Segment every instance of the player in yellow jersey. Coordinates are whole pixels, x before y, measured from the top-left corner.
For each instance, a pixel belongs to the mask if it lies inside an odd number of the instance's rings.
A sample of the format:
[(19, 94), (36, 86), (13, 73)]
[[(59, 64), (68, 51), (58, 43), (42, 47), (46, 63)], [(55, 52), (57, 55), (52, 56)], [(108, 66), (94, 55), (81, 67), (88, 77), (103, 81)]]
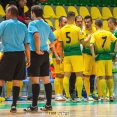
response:
[(59, 28), (58, 29), (54, 31), (55, 37), (56, 35), (57, 43), (55, 44), (55, 48), (53, 48), (53, 53), (54, 51), (53, 56), (53, 63), (56, 77), (55, 75), (55, 78), (54, 83), (55, 95), (55, 99), (56, 101), (60, 101), (65, 100), (65, 99), (62, 94), (63, 92), (63, 78), (64, 76), (63, 65), (64, 64), (60, 63), (60, 50), (59, 46), (60, 48), (58, 39), (59, 37), (59, 32), (62, 27), (67, 23), (67, 18), (65, 16), (61, 16), (59, 19)]
[[(95, 24), (97, 31), (93, 34), (92, 34), (90, 43), (90, 47), (92, 55), (95, 58), (96, 62), (96, 74), (98, 78), (99, 76), (100, 81), (100, 85), (102, 92), (104, 100), (102, 101), (106, 102), (107, 101), (106, 94), (106, 89), (108, 86), (109, 92), (110, 101), (113, 101), (113, 87), (112, 70), (112, 57), (110, 53), (111, 51), (110, 44), (111, 46), (111, 41), (114, 42), (115, 42), (115, 46), (114, 51), (116, 54), (117, 50), (117, 41), (116, 43), (117, 39), (116, 38), (111, 32), (103, 30), (102, 27), (103, 27), (103, 23), (101, 19), (97, 19), (95, 22)], [(107, 79), (107, 84), (106, 82)]]
[[(94, 85), (95, 73), (95, 61), (91, 54), (90, 49), (90, 41), (84, 45), (83, 48), (83, 55), (84, 69), (84, 73), (83, 71), (84, 77), (84, 84), (87, 95), (87, 97), (86, 101), (93, 100), (91, 93), (92, 93), (94, 92), (89, 90), (92, 89), (94, 89)], [(82, 31), (85, 37), (84, 39), (90, 39), (92, 34), (96, 31), (96, 28), (91, 25), (93, 24), (92, 17), (87, 15), (84, 19), (85, 29), (83, 30)], [(92, 74), (93, 76), (90, 78), (90, 77)], [(90, 86), (93, 86), (93, 88), (91, 87), (90, 89)]]
[[(117, 102), (117, 64), (116, 59), (117, 61), (117, 55), (113, 55), (112, 59), (113, 61), (113, 74), (114, 88), (114, 100), (116, 100)], [(110, 30), (117, 39), (117, 22), (115, 18), (113, 17), (111, 17), (107, 19), (108, 26)], [(111, 51), (113, 54), (114, 50), (114, 46), (115, 44), (111, 42)]]
[(71, 11), (70, 10), (67, 14), (67, 19), (68, 21), (66, 25), (62, 28), (61, 27), (60, 34), (60, 39), (59, 37), (60, 45), (60, 53), (61, 61), (63, 58), (62, 53), (64, 48), (64, 72), (65, 72), (64, 74), (63, 85), (66, 95), (66, 101), (70, 101), (71, 100), (69, 90), (69, 79), (71, 75), (71, 72), (75, 72), (76, 76), (76, 87), (78, 95), (78, 98), (74, 100), (75, 102), (78, 101), (82, 101), (82, 95), (83, 79), (83, 58), (82, 53), (80, 47), (80, 41), (83, 45), (89, 41), (88, 39), (86, 40), (84, 40), (84, 36), (81, 32), (79, 27), (78, 27), (73, 24), (75, 19), (75, 13)]

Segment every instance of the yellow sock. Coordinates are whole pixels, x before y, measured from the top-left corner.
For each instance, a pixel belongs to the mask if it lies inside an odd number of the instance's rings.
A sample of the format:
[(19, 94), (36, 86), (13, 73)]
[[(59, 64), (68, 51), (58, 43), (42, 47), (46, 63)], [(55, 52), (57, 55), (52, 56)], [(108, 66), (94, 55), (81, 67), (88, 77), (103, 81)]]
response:
[(12, 81), (7, 81), (6, 84), (7, 96), (7, 97), (11, 96), (11, 94), (13, 83)]
[(90, 94), (90, 79), (89, 81), (90, 77), (89, 76), (85, 76), (84, 79), (84, 84), (87, 95), (88, 97)]
[(102, 92), (104, 99), (106, 96), (106, 88), (107, 88), (106, 84), (106, 80), (104, 79), (100, 79), (100, 85)]
[(54, 84), (54, 88), (56, 96), (58, 93), (59, 95), (60, 83), (60, 78), (56, 77), (55, 76)]
[(97, 78), (97, 83), (98, 93), (98, 97), (102, 97), (102, 91), (100, 85), (100, 80), (101, 79)]
[(109, 90), (107, 86), (106, 91), (106, 96), (109, 97)]
[(67, 99), (68, 98), (70, 97), (69, 88), (69, 78), (68, 77), (64, 77), (63, 81), (63, 85), (66, 95)]
[(109, 97), (112, 96), (113, 96), (113, 85), (114, 87), (113, 79), (111, 78), (107, 80), (107, 84), (109, 92)]
[(82, 77), (77, 77), (76, 79), (76, 83), (77, 93), (79, 98), (82, 98), (82, 91), (83, 85), (83, 81)]
[(19, 95), (20, 97), (21, 93), (23, 85), (23, 81), (20, 81), (20, 91)]
[(63, 92), (63, 78), (61, 78), (60, 81), (59, 94), (62, 94)]

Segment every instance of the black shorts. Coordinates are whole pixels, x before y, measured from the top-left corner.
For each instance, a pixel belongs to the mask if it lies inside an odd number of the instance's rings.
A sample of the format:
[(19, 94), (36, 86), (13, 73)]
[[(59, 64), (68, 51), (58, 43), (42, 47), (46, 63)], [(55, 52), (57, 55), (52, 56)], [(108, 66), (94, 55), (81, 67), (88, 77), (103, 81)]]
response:
[(24, 80), (26, 75), (25, 74), (25, 69), (26, 65), (25, 60), (25, 55), (23, 51), (21, 52), (5, 52), (0, 62), (0, 80), (8, 81), (17, 80)]
[(49, 53), (46, 51), (45, 50), (43, 55), (39, 55), (35, 53), (37, 52), (31, 52), (31, 65), (28, 69), (28, 75), (34, 77), (40, 77), (49, 76)]

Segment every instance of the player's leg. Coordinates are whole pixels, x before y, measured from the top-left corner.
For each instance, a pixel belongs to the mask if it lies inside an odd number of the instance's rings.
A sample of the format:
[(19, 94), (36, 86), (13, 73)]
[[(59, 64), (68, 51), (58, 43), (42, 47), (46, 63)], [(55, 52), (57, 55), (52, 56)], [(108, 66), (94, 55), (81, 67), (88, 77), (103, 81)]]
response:
[(16, 112), (17, 110), (16, 111), (17, 101), (20, 91), (20, 81), (24, 80), (26, 75), (25, 70), (24, 70), (26, 66), (25, 60), (25, 56), (24, 52), (13, 52), (15, 53), (11, 53), (10, 56), (10, 58), (12, 54), (12, 58), (14, 63), (10, 64), (13, 66), (12, 64), (14, 64), (14, 70), (13, 74), (14, 72), (12, 79), (13, 77), (12, 81), (13, 79), (13, 99), (11, 108), (10, 112)]
[(71, 75), (72, 67), (70, 61), (70, 56), (66, 56), (68, 57), (64, 57), (64, 73), (65, 71), (63, 82), (63, 86), (65, 91), (66, 97), (66, 101), (70, 101), (70, 97), (69, 88), (69, 79)]
[(105, 63), (106, 65), (105, 60), (99, 60), (101, 61), (96, 61), (96, 74), (100, 81), (99, 82), (102, 93), (104, 100), (105, 101), (107, 101), (106, 96), (106, 90), (107, 86), (105, 78)]
[[(33, 93), (32, 98), (32, 104), (27, 108), (23, 110), (25, 111), (28, 112), (26, 111), (37, 112), (38, 111), (38, 107), (37, 102), (38, 104), (38, 99), (40, 88), (39, 81), (40, 71), (40, 67), (43, 62), (45, 59), (45, 54), (40, 56), (35, 53), (37, 52), (31, 52), (31, 65), (28, 69), (28, 73), (30, 77), (30, 79), (32, 86), (32, 95)], [(48, 67), (48, 71), (49, 73), (49, 69)]]
[(90, 88), (90, 76), (95, 62), (93, 57), (91, 55), (83, 54), (83, 58), (84, 68), (84, 73), (83, 71), (84, 77), (84, 84), (87, 95), (87, 100), (93, 100), (92, 96), (89, 95), (91, 95)]
[(107, 84), (109, 92), (110, 101), (113, 101), (113, 89), (114, 87), (112, 75), (112, 60), (107, 60), (106, 63), (106, 74)]
[(12, 101), (11, 93), (13, 85), (13, 82), (12, 81), (8, 81), (6, 82), (6, 86), (7, 96), (6, 101)]
[(74, 72), (72, 72), (70, 78), (69, 83), (70, 81), (70, 88), (69, 86), (70, 90), (69, 88), (70, 92), (70, 95), (72, 100), (75, 100), (77, 98), (76, 93), (76, 76)]
[(55, 100), (57, 101), (64, 100), (63, 96), (62, 95), (63, 87), (63, 83), (61, 79), (63, 79), (64, 76), (61, 72), (61, 67), (60, 63), (57, 63), (55, 58), (53, 58), (53, 62), (55, 73), (54, 87), (55, 91)]
[(40, 109), (40, 110), (45, 111), (49, 111), (50, 110), (51, 112), (52, 108), (51, 102), (52, 96), (52, 86), (50, 82), (49, 69), (49, 56), (48, 52), (45, 52), (45, 56), (44, 54), (45, 59), (42, 65), (41, 64), (40, 72), (40, 76), (44, 85), (45, 89), (46, 97), (47, 100), (45, 106)]
[(82, 95), (83, 81), (83, 69), (84, 71), (83, 66), (83, 56), (81, 55), (82, 56), (78, 55), (80, 56), (73, 56), (71, 57), (71, 61), (73, 69), (73, 73), (74, 71), (76, 75), (76, 88), (78, 97), (77, 101), (82, 101)]
[(96, 82), (97, 83), (97, 87), (98, 95), (98, 101), (101, 101), (102, 97), (102, 91), (100, 85), (100, 80), (98, 76)]

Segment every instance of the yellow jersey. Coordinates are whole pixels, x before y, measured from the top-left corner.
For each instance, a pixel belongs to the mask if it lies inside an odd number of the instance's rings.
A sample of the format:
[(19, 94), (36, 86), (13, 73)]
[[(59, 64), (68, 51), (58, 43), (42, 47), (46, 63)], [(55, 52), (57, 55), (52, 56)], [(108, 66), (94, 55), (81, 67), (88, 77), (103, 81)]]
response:
[(80, 42), (83, 38), (84, 40), (84, 36), (80, 30), (81, 29), (73, 24), (66, 24), (62, 29), (61, 27), (59, 41), (63, 43), (64, 49), (64, 56), (80, 55), (82, 55), (81, 49), (80, 46)]
[(117, 40), (115, 36), (110, 32), (105, 30), (99, 30), (97, 31), (93, 34), (92, 34), (90, 42), (92, 44), (94, 44), (95, 52), (96, 54), (100, 54), (96, 57), (96, 60), (111, 60), (112, 58), (110, 54), (111, 50), (111, 42), (115, 42)]
[[(83, 53), (90, 55), (91, 55), (90, 46), (90, 39), (83, 47)], [(96, 31), (96, 28), (95, 27), (91, 27), (93, 28), (90, 30), (85, 29), (82, 31), (84, 35), (84, 39), (85, 39), (89, 36), (88, 35)]]

